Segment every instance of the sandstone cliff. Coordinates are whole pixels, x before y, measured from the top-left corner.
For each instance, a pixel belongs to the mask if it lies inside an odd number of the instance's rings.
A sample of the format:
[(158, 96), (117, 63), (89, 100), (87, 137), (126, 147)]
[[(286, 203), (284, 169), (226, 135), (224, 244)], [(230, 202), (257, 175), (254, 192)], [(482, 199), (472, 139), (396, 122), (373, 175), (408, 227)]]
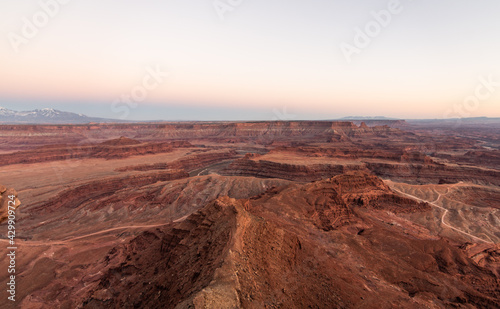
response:
[(100, 144), (64, 145), (56, 145), (46, 146), (32, 150), (21, 151), (8, 154), (0, 154), (0, 166), (16, 164), (24, 164), (45, 162), (78, 159), (102, 158), (107, 159), (116, 159), (149, 154), (162, 153), (167, 153), (179, 148), (188, 148), (194, 146), (187, 142), (150, 143), (143, 143), (129, 139), (122, 138), (117, 140), (111, 140)]
[(290, 164), (261, 160), (256, 161), (247, 157), (236, 160), (220, 173), (224, 175), (243, 176), (249, 176), (265, 178), (277, 178), (305, 182), (315, 181), (317, 180), (329, 178), (333, 176), (341, 174), (348, 171), (357, 170), (362, 170), (366, 171), (366, 168), (362, 165), (355, 164), (351, 165), (337, 164), (318, 164), (304, 165)]

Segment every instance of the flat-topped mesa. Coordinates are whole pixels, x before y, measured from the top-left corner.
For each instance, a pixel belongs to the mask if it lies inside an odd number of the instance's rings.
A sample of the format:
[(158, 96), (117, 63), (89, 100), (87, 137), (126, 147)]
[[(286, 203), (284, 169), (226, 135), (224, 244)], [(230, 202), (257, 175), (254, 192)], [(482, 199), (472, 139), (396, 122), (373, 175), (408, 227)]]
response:
[(433, 164), (439, 164), (433, 160), (432, 159), (432, 158), (425, 154), (424, 153), (416, 152), (405, 151), (401, 157), (400, 161), (403, 162), (408, 163), (412, 163)]
[(383, 181), (375, 175), (371, 175), (367, 173), (359, 171), (351, 171), (344, 174), (336, 176), (328, 180), (330, 182), (338, 185), (341, 190), (346, 193), (362, 193), (375, 190), (390, 191), (389, 187), (385, 185)]
[[(108, 145), (130, 145), (131, 138), (136, 139), (142, 142), (163, 139), (189, 140), (194, 139), (217, 139), (238, 138), (247, 140), (253, 138), (268, 137), (272, 139), (301, 138), (309, 138), (313, 137), (326, 138), (336, 136), (335, 140), (344, 139), (348, 136), (360, 136), (364, 134), (400, 134), (399, 130), (387, 126), (359, 127), (351, 121), (264, 121), (262, 122), (203, 122), (173, 123), (109, 124), (65, 125), (4, 125), (0, 126), (2, 133), (0, 140), (22, 139), (17, 144), (21, 147), (23, 138), (30, 138), (30, 145), (59, 144), (71, 142), (83, 142), (89, 139), (103, 142)], [(116, 135), (125, 137), (116, 140)], [(115, 139), (109, 143), (105, 141), (110, 139)], [(59, 133), (64, 132), (64, 137)]]
[(378, 177), (362, 171), (350, 171), (343, 174), (324, 181), (324, 182), (334, 184), (335, 186), (346, 203), (351, 206), (369, 207), (377, 209), (382, 209), (397, 212), (410, 212), (427, 211), (432, 208), (426, 203), (421, 203), (395, 193)]
[[(269, 143), (284, 140), (288, 140), (293, 139), (294, 141), (305, 140), (309, 141), (313, 139), (317, 141), (329, 142), (336, 141), (349, 141), (349, 137), (377, 136), (386, 137), (390, 135), (399, 135), (406, 134), (397, 129), (393, 129), (388, 126), (372, 127), (361, 128), (351, 122), (343, 121), (274, 121), (270, 122), (250, 122), (206, 123), (180, 124), (167, 124), (159, 125), (156, 132), (152, 133), (154, 138), (171, 139), (204, 139), (222, 141), (220, 140), (235, 139), (232, 141), (254, 141), (258, 143)], [(147, 134), (147, 130), (141, 130), (138, 136), (143, 139), (151, 138)]]
[[(0, 223), (2, 223), (8, 219), (9, 215), (9, 210), (14, 210), (18, 208), (21, 204), (21, 203), (18, 198), (17, 192), (13, 189), (6, 188), (5, 186), (1, 185), (0, 186)], [(14, 207), (14, 209), (11, 208)]]
[(306, 137), (330, 134), (336, 129), (341, 131), (345, 129), (352, 130), (358, 127), (350, 122), (313, 121), (273, 121), (269, 122), (250, 122), (228, 123), (198, 123), (193, 125), (177, 124), (164, 127), (163, 134), (172, 136), (174, 134), (184, 133), (186, 138), (198, 136), (199, 137), (213, 138), (218, 137), (248, 137), (246, 138), (265, 136), (276, 138), (289, 137)]
[(120, 146), (133, 145), (142, 144), (139, 141), (122, 136), (120, 138), (116, 139), (114, 139), (101, 143), (101, 145), (114, 146)]
[(364, 165), (356, 164), (313, 164), (307, 165), (295, 164), (291, 164), (255, 159), (248, 157), (234, 160), (228, 167), (219, 172), (223, 175), (232, 176), (240, 176), (266, 178), (276, 178), (303, 182), (307, 182), (330, 178), (331, 177), (352, 170), (365, 170)]
[(343, 121), (334, 121), (332, 122), (331, 123), (331, 128), (349, 128), (356, 129), (359, 127), (357, 126), (353, 122)]

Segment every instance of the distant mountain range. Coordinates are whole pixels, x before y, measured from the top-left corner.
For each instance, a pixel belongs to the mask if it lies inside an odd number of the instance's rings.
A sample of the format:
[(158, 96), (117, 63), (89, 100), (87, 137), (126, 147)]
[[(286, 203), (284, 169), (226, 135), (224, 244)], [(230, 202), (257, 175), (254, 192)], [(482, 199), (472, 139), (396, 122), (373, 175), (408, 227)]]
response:
[(0, 123), (3, 124), (84, 124), (93, 122), (100, 123), (106, 123), (119, 122), (123, 123), (129, 121), (91, 117), (81, 114), (66, 112), (48, 108), (29, 111), (16, 111), (0, 107)]
[[(16, 111), (0, 107), (0, 124), (76, 124), (99, 123), (122, 123), (145, 122), (161, 122), (161, 120), (149, 121), (142, 121), (124, 120), (104, 118), (94, 117), (90, 117), (83, 114), (62, 111), (50, 108), (38, 109), (27, 111)], [(456, 124), (458, 120), (463, 124), (488, 124), (493, 123), (497, 125), (500, 123), (500, 118), (474, 117), (475, 118), (451, 119), (407, 119), (406, 123), (422, 125), (430, 123), (451, 124)], [(373, 123), (378, 123), (398, 121), (402, 121), (402, 119), (379, 116), (372, 117), (362, 116), (351, 116), (338, 119), (331, 119), (327, 121), (350, 121), (359, 124), (360, 122)]]

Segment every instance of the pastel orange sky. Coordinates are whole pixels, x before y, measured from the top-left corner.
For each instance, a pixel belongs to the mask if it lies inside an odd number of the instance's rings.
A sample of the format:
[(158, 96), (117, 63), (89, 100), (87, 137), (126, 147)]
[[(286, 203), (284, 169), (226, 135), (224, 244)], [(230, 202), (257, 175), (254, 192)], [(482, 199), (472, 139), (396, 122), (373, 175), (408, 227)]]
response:
[[(160, 68), (169, 75), (149, 89), (127, 117), (140, 120), (151, 119), (171, 120), (177, 108), (187, 111), (182, 117), (196, 120), (217, 119), (251, 119), (270, 120), (274, 110), (286, 110), (298, 119), (329, 119), (353, 115), (416, 118), (474, 117), (478, 116), (500, 117), (500, 39), (498, 35), (500, 2), (492, 0), (474, 2), (462, 0), (424, 1), (329, 1), (323, 0), (301, 1), (241, 1), (240, 5), (221, 0), (227, 11), (215, 8), (213, 1), (116, 1), (108, 2), (71, 0), (65, 5), (53, 0), (33, 1), (20, 0), (0, 3), (0, 23), (4, 39), (0, 41), (0, 106), (18, 110), (51, 107), (109, 118), (117, 116), (112, 104), (141, 85), (152, 68)], [(35, 37), (27, 39), (23, 32), (27, 22), (42, 24)], [(370, 39), (366, 47), (355, 44), (360, 31)], [(345, 46), (353, 47), (356, 53), (346, 54)], [(206, 114), (211, 109), (224, 112)], [(43, 13), (50, 17), (44, 22)]]

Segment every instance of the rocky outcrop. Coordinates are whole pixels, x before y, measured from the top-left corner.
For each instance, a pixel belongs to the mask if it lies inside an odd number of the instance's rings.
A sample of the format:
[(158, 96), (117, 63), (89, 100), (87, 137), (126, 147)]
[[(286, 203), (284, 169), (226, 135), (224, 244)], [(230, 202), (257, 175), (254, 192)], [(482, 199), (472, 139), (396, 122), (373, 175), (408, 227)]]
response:
[(430, 157), (425, 154), (418, 152), (404, 152), (400, 159), (401, 162), (415, 164), (415, 163), (428, 164), (433, 164), (440, 165), (430, 158)]
[(15, 211), (21, 204), (20, 200), (18, 198), (17, 192), (13, 189), (9, 189), (2, 185), (0, 185), (0, 223), (1, 223), (8, 220), (9, 214), (9, 210), (13, 210)]
[(498, 277), (500, 277), (500, 244), (480, 244), (466, 243), (462, 245), (461, 244), (460, 249), (464, 250), (468, 257), (475, 261), (476, 264), (490, 271)]

